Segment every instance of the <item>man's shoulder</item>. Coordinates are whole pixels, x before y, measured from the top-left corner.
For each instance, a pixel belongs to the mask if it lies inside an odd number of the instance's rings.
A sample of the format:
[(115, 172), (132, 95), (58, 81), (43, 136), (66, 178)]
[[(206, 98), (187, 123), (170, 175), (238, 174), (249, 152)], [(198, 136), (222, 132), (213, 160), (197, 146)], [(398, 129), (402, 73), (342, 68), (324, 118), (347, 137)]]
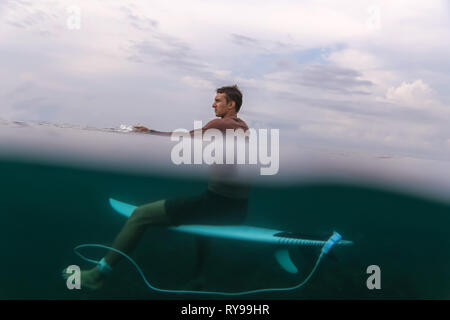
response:
[(224, 124), (221, 118), (217, 118), (208, 122), (204, 127), (204, 129), (209, 129), (222, 127)]
[(232, 129), (237, 129), (241, 128), (245, 130), (249, 130), (247, 125), (242, 119), (236, 118), (218, 118), (210, 121), (205, 127), (206, 129), (213, 128), (221, 130)]
[(224, 119), (222, 118), (216, 118), (212, 120), (207, 123), (207, 125), (214, 124), (218, 124), (222, 123)]
[(236, 125), (237, 128), (241, 128), (245, 130), (248, 130), (249, 129), (248, 126), (245, 121), (239, 118), (233, 118), (233, 121), (235, 121)]

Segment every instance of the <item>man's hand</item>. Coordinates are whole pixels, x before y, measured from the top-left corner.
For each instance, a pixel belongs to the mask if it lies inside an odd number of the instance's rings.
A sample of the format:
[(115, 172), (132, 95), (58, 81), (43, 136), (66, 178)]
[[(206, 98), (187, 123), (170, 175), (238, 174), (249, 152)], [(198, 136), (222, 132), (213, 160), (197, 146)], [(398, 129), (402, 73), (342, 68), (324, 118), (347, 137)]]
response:
[(171, 132), (164, 132), (150, 129), (144, 126), (133, 126), (133, 132), (138, 132), (149, 133), (155, 135), (169, 136), (173, 133)]
[(144, 126), (133, 126), (133, 131), (138, 132), (144, 132), (148, 133), (152, 131), (151, 130)]

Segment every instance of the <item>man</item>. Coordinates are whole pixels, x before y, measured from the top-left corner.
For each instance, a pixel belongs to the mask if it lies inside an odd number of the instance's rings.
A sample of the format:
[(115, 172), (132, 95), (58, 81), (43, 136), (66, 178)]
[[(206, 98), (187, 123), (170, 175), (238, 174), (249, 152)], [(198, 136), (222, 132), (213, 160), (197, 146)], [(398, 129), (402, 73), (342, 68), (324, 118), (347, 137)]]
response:
[[(238, 224), (243, 222), (247, 213), (249, 187), (236, 181), (223, 178), (230, 176), (230, 172), (235, 172), (224, 164), (225, 170), (214, 170), (208, 184), (207, 191), (198, 196), (161, 200), (137, 207), (123, 228), (114, 241), (112, 247), (128, 254), (136, 247), (141, 237), (148, 226), (153, 225), (208, 224)], [(225, 129), (242, 129), (247, 132), (248, 128), (245, 122), (237, 117), (242, 104), (242, 94), (236, 85), (235, 85), (223, 87), (218, 89), (212, 106), (218, 119), (212, 120), (199, 130), (203, 132), (209, 129), (217, 129), (225, 133)], [(101, 261), (101, 265), (89, 270), (81, 271), (82, 288), (98, 289), (102, 286), (106, 276), (119, 261), (122, 256), (110, 250)], [(173, 133), (152, 130), (142, 126), (134, 126), (135, 131), (161, 135), (170, 135)], [(199, 241), (199, 268), (203, 263), (203, 257), (202, 253), (205, 249), (207, 242)]]

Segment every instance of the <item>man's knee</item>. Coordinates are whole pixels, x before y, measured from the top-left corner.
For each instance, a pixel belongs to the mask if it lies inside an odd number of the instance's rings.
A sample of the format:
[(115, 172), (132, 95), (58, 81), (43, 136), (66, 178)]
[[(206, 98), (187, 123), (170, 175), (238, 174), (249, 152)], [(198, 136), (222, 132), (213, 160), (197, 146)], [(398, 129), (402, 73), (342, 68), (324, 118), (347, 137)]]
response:
[(154, 224), (164, 224), (168, 223), (168, 219), (165, 213), (165, 203), (164, 205), (165, 200), (161, 200), (153, 203), (148, 204), (137, 207), (133, 212), (128, 221), (128, 223), (133, 224), (139, 225)]

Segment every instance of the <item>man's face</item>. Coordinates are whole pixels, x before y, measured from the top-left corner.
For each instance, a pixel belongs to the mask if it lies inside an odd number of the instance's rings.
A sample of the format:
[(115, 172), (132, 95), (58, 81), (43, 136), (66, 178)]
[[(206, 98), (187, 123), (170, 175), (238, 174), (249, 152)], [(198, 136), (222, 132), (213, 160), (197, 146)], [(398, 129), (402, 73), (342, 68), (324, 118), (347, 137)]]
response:
[(233, 100), (228, 103), (227, 102), (225, 93), (218, 93), (215, 97), (214, 102), (212, 107), (216, 110), (215, 111), (216, 116), (220, 117), (224, 117), (228, 112), (234, 108)]

